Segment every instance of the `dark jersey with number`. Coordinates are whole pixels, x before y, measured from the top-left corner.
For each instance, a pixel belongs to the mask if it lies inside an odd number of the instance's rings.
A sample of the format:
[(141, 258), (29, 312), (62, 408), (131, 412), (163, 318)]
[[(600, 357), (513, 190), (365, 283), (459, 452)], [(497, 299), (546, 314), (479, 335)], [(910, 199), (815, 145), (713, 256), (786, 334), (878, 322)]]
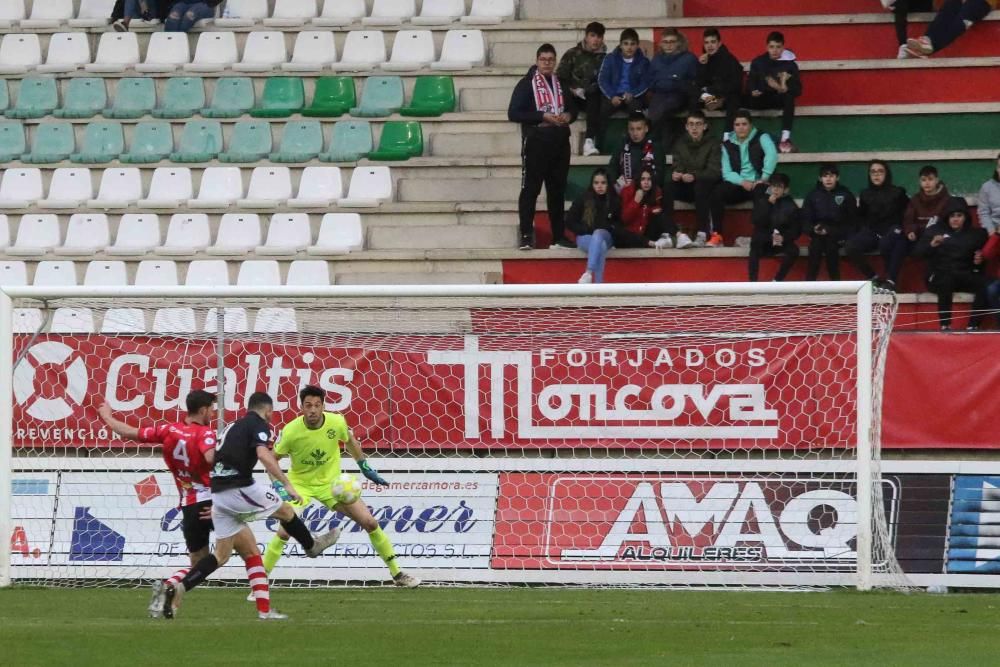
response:
[(162, 444), (162, 455), (167, 466), (173, 476), (180, 495), (180, 506), (186, 506), (210, 499), (210, 475), (211, 467), (204, 456), (206, 452), (216, 448), (216, 432), (211, 426), (180, 422), (175, 423), (140, 427), (138, 439), (142, 442)]
[(253, 483), (253, 470), (258, 461), (257, 446), (269, 446), (272, 436), (270, 425), (255, 412), (251, 412), (230, 425), (223, 434), (221, 443), (217, 448), (214, 468), (211, 473), (211, 490), (215, 492), (249, 486)]

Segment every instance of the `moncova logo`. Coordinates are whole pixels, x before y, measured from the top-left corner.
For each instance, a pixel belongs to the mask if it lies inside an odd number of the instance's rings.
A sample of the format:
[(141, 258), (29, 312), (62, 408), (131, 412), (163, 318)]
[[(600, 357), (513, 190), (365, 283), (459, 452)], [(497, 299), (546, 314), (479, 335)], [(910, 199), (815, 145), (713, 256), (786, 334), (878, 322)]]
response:
[[(87, 368), (81, 356), (74, 357), (75, 350), (62, 343), (50, 341), (37, 344), (31, 347), (17, 365), (13, 374), (13, 391), (17, 403), (24, 408), (27, 414), (40, 421), (58, 421), (71, 417), (76, 406), (82, 404), (88, 388), (88, 377)], [(55, 380), (51, 371), (45, 372), (45, 381), (36, 384), (37, 377), (43, 366), (57, 366), (63, 378), (62, 382)]]

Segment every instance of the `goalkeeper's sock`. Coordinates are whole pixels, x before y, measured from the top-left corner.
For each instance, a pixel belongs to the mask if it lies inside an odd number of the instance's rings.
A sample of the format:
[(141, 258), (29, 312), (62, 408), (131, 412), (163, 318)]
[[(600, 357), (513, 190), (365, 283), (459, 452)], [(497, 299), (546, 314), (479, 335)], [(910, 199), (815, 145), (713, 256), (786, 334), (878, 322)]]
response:
[(169, 586), (174, 586), (186, 576), (190, 570), (190, 568), (183, 568), (174, 573), (171, 577), (165, 580), (165, 584)]
[(314, 545), (314, 539), (308, 528), (304, 523), (301, 518), (296, 515), (294, 518), (288, 521), (281, 521), (281, 525), (287, 533), (301, 545), (306, 550), (311, 549)]
[(392, 576), (395, 577), (401, 570), (400, 566), (397, 564), (393, 546), (389, 539), (380, 526), (368, 534), (372, 544), (379, 555), (388, 567)]
[(270, 609), (269, 586), (266, 571), (260, 555), (256, 555), (245, 558), (245, 565), (258, 612), (263, 613), (268, 613)]
[(283, 554), (283, 550), (289, 539), (283, 539), (276, 534), (266, 546), (263, 557), (263, 565), (267, 574), (270, 574)]
[(201, 583), (218, 568), (218, 561), (214, 555), (209, 555), (202, 559), (181, 579), (180, 583), (184, 588), (185, 591), (189, 591)]

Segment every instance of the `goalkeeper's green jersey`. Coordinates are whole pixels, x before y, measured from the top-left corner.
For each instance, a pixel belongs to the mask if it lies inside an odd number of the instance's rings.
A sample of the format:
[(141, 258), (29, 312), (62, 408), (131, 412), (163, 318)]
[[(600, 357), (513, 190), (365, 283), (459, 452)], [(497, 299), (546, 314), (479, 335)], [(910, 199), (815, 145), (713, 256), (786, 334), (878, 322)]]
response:
[(291, 463), (289, 474), (293, 484), (311, 488), (328, 487), (340, 474), (341, 445), (349, 440), (349, 430), (345, 418), (340, 414), (325, 412), (323, 424), (318, 428), (312, 429), (305, 424), (304, 416), (298, 417), (286, 425), (281, 432), (274, 446), (275, 453), (290, 457)]

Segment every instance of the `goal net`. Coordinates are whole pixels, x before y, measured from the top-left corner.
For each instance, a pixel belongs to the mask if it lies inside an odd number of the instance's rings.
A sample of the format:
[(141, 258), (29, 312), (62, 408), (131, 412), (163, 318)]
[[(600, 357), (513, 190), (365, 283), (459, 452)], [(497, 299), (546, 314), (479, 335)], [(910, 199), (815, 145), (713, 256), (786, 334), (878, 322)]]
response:
[[(327, 390), (327, 410), (342, 413), (389, 487), (363, 484), (363, 499), (396, 548), (397, 561), (408, 571), (436, 583), (706, 586), (905, 586), (893, 549), (899, 491), (879, 474), (879, 429), (883, 371), (896, 300), (864, 283), (510, 286), (265, 289), (242, 288), (6, 289), (0, 298), (0, 526), (11, 539), (0, 560), (0, 582), (56, 585), (126, 584), (163, 577), (188, 562), (174, 484), (156, 449), (109, 433), (96, 411), (105, 402), (119, 419), (136, 426), (184, 420), (184, 398), (192, 388), (219, 392), (219, 428), (239, 417), (251, 392), (266, 391), (275, 399), (275, 431), (298, 414), (297, 390), (310, 383)], [(389, 573), (359, 525), (316, 503), (302, 513), (314, 533), (339, 525), (344, 537), (322, 558), (308, 559), (291, 543), (271, 578), (295, 585), (386, 582)], [(252, 525), (262, 546), (278, 527), (270, 520)], [(218, 577), (238, 581), (245, 572), (236, 558)], [(343, 471), (357, 473), (354, 461), (344, 455)]]

